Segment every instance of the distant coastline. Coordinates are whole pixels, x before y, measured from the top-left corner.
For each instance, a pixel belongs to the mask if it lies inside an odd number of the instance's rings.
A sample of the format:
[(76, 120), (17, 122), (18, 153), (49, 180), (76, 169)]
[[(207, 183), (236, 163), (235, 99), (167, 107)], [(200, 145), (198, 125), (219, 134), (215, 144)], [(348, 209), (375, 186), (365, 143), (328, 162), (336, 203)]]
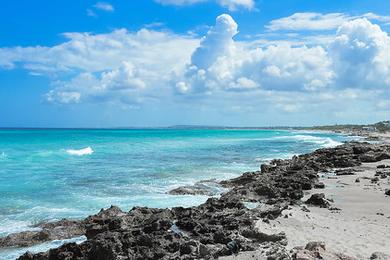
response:
[[(100, 130), (139, 130), (168, 129), (205, 129), (209, 130), (216, 129), (226, 130), (230, 129), (245, 130), (304, 130), (321, 131), (345, 133), (374, 132), (383, 132), (390, 131), (390, 121), (382, 121), (377, 123), (367, 124), (341, 124), (329, 125), (307, 126), (229, 126), (207, 125), (183, 125), (161, 126), (128, 126), (106, 127), (22, 127), (0, 127), (0, 130), (53, 130)], [(370, 132), (369, 129), (373, 129)]]

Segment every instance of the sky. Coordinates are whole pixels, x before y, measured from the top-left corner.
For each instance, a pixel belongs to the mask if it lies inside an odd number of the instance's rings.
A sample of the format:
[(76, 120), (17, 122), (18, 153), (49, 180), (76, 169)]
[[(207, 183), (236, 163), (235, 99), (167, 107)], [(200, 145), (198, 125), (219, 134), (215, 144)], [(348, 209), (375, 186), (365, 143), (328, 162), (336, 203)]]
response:
[(299, 126), (350, 123), (370, 123), (390, 119), (390, 2), (381, 0), (171, 0), (112, 0), (104, 1), (34, 0), (10, 0), (1, 2), (0, 15), (0, 127), (146, 127), (180, 125), (258, 126)]

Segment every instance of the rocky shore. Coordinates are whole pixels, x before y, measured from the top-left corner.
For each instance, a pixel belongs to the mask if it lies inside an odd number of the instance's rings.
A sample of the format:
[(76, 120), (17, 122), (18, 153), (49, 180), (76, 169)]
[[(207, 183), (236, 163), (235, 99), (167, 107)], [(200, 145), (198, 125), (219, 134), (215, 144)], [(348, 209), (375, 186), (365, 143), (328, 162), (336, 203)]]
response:
[[(334, 205), (334, 199), (328, 197), (324, 190), (328, 184), (321, 180), (321, 176), (354, 178), (362, 164), (375, 163), (390, 159), (390, 145), (383, 143), (375, 144), (351, 142), (337, 147), (320, 149), (308, 154), (297, 156), (287, 160), (274, 160), (267, 164), (263, 164), (260, 171), (246, 173), (237, 178), (217, 183), (210, 181), (198, 183), (194, 187), (188, 186), (173, 190), (170, 194), (214, 194), (217, 186), (227, 190), (220, 197), (208, 199), (204, 204), (189, 208), (177, 207), (170, 209), (163, 209), (136, 207), (127, 212), (113, 206), (81, 221), (63, 220), (59, 222), (41, 224), (41, 230), (18, 233), (0, 239), (0, 247), (25, 246), (55, 239), (62, 239), (84, 234), (88, 239), (81, 244), (71, 243), (42, 253), (34, 254), (27, 252), (18, 259), (22, 260), (71, 259), (77, 260), (95, 259), (218, 259), (357, 259), (354, 255), (350, 256), (328, 249), (324, 243), (315, 241), (290, 248), (290, 235), (280, 228), (275, 232), (269, 232), (272, 226), (283, 219), (291, 219), (294, 210), (299, 209), (300, 215), (317, 208), (329, 212), (336, 212), (343, 210)], [(387, 165), (383, 164), (377, 169), (376, 176), (364, 176), (368, 181), (376, 184), (390, 177)], [(390, 259), (384, 253), (368, 252), (372, 259)], [(379, 195), (390, 201), (387, 189)]]

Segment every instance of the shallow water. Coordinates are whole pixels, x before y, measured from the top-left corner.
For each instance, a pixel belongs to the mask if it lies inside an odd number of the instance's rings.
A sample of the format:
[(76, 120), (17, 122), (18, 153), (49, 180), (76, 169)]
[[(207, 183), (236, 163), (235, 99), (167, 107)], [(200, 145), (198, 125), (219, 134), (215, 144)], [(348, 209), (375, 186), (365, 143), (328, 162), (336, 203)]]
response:
[[(128, 210), (134, 206), (164, 207), (196, 205), (205, 201), (206, 196), (176, 196), (166, 195), (167, 191), (178, 186), (194, 183), (199, 180), (215, 178), (224, 179), (235, 177), (246, 171), (258, 170), (260, 164), (274, 158), (288, 158), (295, 154), (309, 152), (321, 147), (331, 147), (351, 138), (334, 134), (268, 130), (209, 130), (167, 129), (148, 129), (144, 130), (0, 130), (0, 237), (13, 232), (29, 229), (31, 224), (46, 220), (65, 218), (83, 218), (113, 204)], [(8, 252), (0, 252), (0, 259), (11, 259)]]

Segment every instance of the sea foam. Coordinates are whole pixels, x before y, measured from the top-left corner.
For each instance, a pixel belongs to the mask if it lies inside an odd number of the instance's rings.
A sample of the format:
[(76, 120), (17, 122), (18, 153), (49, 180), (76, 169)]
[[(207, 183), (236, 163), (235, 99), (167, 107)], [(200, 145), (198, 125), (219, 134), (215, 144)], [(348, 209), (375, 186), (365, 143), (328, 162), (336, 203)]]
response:
[(274, 137), (275, 139), (292, 140), (300, 141), (304, 142), (317, 144), (325, 148), (335, 147), (342, 144), (342, 143), (339, 142), (334, 140), (329, 137), (321, 137), (309, 135), (294, 135), (292, 136), (286, 136)]
[(70, 155), (74, 155), (78, 156), (89, 155), (93, 153), (94, 152), (92, 148), (90, 147), (86, 147), (88, 148), (78, 149), (80, 150), (73, 149), (69, 149), (65, 151)]

